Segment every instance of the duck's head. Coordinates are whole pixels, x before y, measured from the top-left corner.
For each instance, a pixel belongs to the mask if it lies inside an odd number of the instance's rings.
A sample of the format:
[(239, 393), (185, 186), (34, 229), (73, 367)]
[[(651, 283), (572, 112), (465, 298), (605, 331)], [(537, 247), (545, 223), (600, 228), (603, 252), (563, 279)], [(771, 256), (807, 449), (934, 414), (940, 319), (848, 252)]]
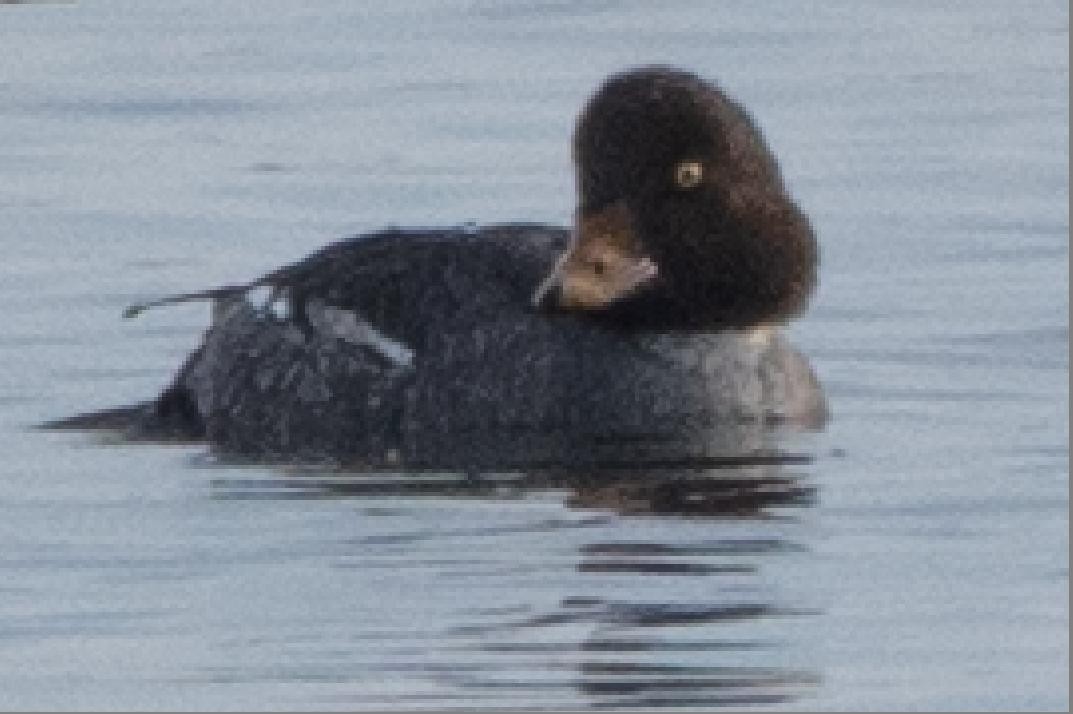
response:
[(578, 203), (572, 242), (533, 296), (537, 306), (584, 311), (616, 324), (655, 329), (681, 329), (752, 325), (785, 320), (803, 309), (815, 283), (817, 248), (809, 222), (786, 193), (776, 161), (749, 115), (717, 87), (689, 73), (663, 66), (631, 70), (609, 78), (584, 108), (576, 126), (573, 148), (577, 177)]

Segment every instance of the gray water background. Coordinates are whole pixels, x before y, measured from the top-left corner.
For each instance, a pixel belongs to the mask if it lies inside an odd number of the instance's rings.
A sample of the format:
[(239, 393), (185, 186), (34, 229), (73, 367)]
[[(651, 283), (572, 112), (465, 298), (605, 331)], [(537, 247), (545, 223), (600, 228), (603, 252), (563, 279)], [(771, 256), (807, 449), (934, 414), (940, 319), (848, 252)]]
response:
[[(1068, 709), (1068, 8), (1064, 2), (558, 2), (186, 2), (0, 6), (0, 588), (0, 708), (234, 708), (754, 706), (817, 709)], [(568, 139), (578, 107), (607, 73), (651, 61), (677, 64), (718, 80), (755, 113), (823, 244), (822, 282), (810, 313), (789, 330), (825, 382), (835, 416), (827, 431), (794, 442), (817, 460), (790, 469), (815, 498), (732, 518), (660, 511), (575, 487), (456, 489), (447, 482), (370, 478), (340, 492), (332, 475), (217, 464), (199, 447), (117, 445), (86, 434), (34, 432), (34, 422), (153, 396), (195, 343), (208, 318), (205, 306), (184, 306), (121, 321), (124, 305), (149, 296), (248, 279), (345, 234), (379, 227), (515, 220), (568, 222), (573, 198)]]

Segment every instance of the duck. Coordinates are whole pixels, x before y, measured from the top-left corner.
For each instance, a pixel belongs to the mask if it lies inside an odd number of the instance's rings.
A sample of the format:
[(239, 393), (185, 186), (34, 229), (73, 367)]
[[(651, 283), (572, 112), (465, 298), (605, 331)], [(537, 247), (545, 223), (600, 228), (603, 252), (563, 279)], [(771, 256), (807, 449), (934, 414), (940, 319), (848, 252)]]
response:
[(253, 281), (167, 297), (127, 308), (128, 318), (158, 306), (193, 300), (212, 301), (212, 320), (201, 340), (159, 395), (145, 402), (64, 418), (49, 427), (120, 430), (133, 439), (204, 441), (221, 457), (255, 461), (326, 462), (372, 468), (477, 468), (585, 464), (660, 463), (735, 458), (771, 447), (773, 423), (817, 428), (829, 417), (823, 390), (807, 359), (787, 342), (780, 328), (805, 310), (817, 282), (818, 246), (810, 221), (789, 194), (776, 159), (750, 114), (715, 83), (673, 66), (643, 66), (608, 76), (582, 108), (572, 137), (577, 199), (571, 226), (519, 223), (431, 228), (389, 228), (343, 239)]

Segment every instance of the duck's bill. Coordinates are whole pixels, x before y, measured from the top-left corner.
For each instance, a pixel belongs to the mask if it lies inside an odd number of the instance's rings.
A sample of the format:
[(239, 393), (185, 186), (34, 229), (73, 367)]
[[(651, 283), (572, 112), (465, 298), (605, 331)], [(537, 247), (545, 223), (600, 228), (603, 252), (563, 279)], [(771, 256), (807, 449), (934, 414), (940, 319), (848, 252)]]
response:
[(568, 310), (598, 310), (606, 308), (636, 293), (657, 280), (659, 273), (658, 264), (644, 253), (633, 229), (627, 209), (619, 202), (600, 211), (580, 217), (568, 246), (545, 279), (540, 283), (533, 296), (533, 303), (536, 307), (557, 308)]

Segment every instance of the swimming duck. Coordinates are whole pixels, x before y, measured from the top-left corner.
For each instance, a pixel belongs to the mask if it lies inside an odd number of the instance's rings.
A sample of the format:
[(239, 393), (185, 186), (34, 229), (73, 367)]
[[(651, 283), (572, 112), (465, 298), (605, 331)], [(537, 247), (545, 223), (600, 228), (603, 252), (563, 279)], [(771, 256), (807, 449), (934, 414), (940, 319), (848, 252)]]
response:
[(393, 229), (347, 238), (252, 282), (166, 298), (128, 309), (128, 316), (152, 306), (194, 299), (213, 299), (213, 322), (170, 386), (151, 402), (67, 419), (51, 426), (123, 428), (132, 436), (205, 439), (221, 454), (260, 460), (329, 461), (372, 467), (444, 467), (678, 459), (748, 453), (767, 444), (763, 426), (777, 420), (816, 426), (827, 417), (824, 395), (806, 360), (782, 339), (778, 326), (803, 311), (816, 281), (817, 245), (809, 222), (787, 192), (775, 159), (748, 113), (715, 85), (678, 68), (644, 67), (613, 75), (596, 91), (579, 116), (573, 142), (578, 201), (573, 228), (521, 223), (433, 230)]

